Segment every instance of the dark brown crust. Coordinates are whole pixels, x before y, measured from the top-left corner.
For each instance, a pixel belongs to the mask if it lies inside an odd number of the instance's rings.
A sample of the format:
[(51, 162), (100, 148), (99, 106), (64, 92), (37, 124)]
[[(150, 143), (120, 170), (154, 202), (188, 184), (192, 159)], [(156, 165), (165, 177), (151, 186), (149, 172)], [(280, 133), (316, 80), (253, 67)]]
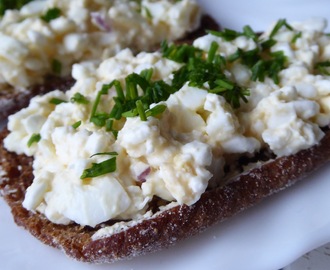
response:
[(185, 43), (192, 44), (193, 41), (199, 37), (200, 37), (207, 34), (207, 30), (211, 30), (218, 31), (220, 30), (220, 26), (219, 25), (212, 17), (205, 15), (201, 18), (201, 27), (194, 31), (190, 33), (184, 38), (180, 40), (179, 40), (175, 43)]
[(74, 83), (74, 79), (70, 77), (66, 77), (64, 78), (52, 76), (47, 76), (45, 79), (43, 84), (33, 86), (25, 90), (15, 91), (12, 87), (7, 90), (0, 89), (0, 122), (6, 119), (10, 115), (16, 112), (20, 109), (27, 106), (31, 98), (35, 96), (40, 94), (44, 94), (53, 90), (58, 89), (64, 91), (71, 88)]
[[(71, 77), (66, 77), (64, 78), (52, 76), (45, 77), (45, 79), (43, 84), (33, 86), (25, 90), (15, 90), (11, 87), (8, 88), (8, 90), (0, 89), (0, 122), (6, 119), (10, 115), (27, 106), (31, 98), (35, 96), (40, 94), (44, 94), (53, 90), (58, 89), (64, 91), (71, 88), (74, 83), (74, 79)], [(179, 43), (192, 43), (194, 39), (201, 36), (205, 34), (207, 29), (218, 30), (220, 29), (216, 21), (209, 16), (205, 14), (201, 19), (201, 27), (194, 31), (190, 33), (188, 33), (186, 37), (176, 42)]]
[[(231, 183), (221, 188), (207, 191), (197, 203), (191, 206), (178, 206), (170, 209), (152, 218), (146, 220), (133, 227), (109, 237), (93, 241), (90, 237), (98, 230), (87, 227), (82, 227), (75, 224), (65, 226), (53, 224), (39, 214), (34, 214), (25, 210), (22, 206), (22, 202), (26, 188), (31, 184), (33, 178), (31, 165), (32, 159), (25, 156), (7, 152), (2, 146), (0, 150), (1, 166), (6, 174), (0, 186), (3, 196), (11, 208), (16, 223), (26, 229), (33, 235), (46, 244), (61, 249), (69, 256), (81, 261), (97, 263), (112, 262), (118, 260), (125, 259), (166, 248), (181, 240), (201, 232), (210, 226), (222, 221), (258, 203), (263, 199), (277, 192), (290, 186), (330, 160), (330, 134), (328, 130), (326, 135), (319, 145), (291, 156), (277, 159), (252, 170), (248, 173), (241, 175)], [(0, 139), (1, 143), (7, 132), (3, 131)]]

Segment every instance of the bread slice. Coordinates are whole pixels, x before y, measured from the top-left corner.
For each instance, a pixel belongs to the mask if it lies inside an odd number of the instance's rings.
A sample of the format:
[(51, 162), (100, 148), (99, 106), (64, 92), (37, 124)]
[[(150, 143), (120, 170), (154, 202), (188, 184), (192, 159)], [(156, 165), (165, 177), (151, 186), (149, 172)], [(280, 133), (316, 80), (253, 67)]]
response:
[[(50, 222), (41, 214), (29, 212), (22, 207), (22, 203), (26, 189), (33, 181), (32, 168), (32, 158), (22, 155), (18, 155), (9, 152), (4, 149), (2, 142), (8, 131), (2, 131), (0, 138), (1, 145), (0, 152), (1, 159), (0, 164), (2, 169), (0, 185), (1, 193), (11, 208), (15, 222), (26, 229), (34, 236), (46, 244), (62, 250), (68, 255), (74, 259), (86, 262), (99, 263), (112, 262), (137, 256), (156, 251), (170, 246), (181, 240), (202, 232), (207, 228), (232, 216), (260, 202), (265, 198), (290, 186), (321, 166), (326, 164), (330, 159), (330, 131), (326, 130), (326, 135), (319, 144), (307, 150), (301, 151), (294, 155), (279, 158), (265, 162), (237, 176), (227, 185), (206, 191), (198, 202), (191, 206), (170, 206), (163, 210), (141, 220), (127, 222), (111, 221), (96, 228), (84, 227), (76, 224), (64, 225), (57, 225)], [(95, 237), (95, 233), (102, 227), (112, 228), (102, 238)]]
[[(70, 76), (64, 77), (60, 77), (52, 75), (44, 77), (44, 83), (42, 84), (32, 86), (26, 89), (17, 89), (11, 86), (0, 86), (0, 123), (6, 119), (9, 115), (16, 112), (22, 108), (27, 106), (31, 98), (37, 95), (46, 93), (56, 89), (64, 91), (71, 88), (74, 83), (74, 79)], [(206, 34), (206, 30), (219, 30), (220, 28), (216, 21), (208, 15), (203, 15), (201, 19), (200, 27), (194, 31), (187, 34), (187, 36), (177, 41), (177, 43), (186, 43), (190, 44), (198, 37), (202, 36)]]
[(58, 89), (64, 91), (71, 88), (74, 83), (74, 79), (70, 76), (66, 77), (46, 76), (43, 84), (32, 86), (29, 88), (24, 90), (20, 89), (19, 90), (9, 86), (5, 89), (0, 89), (0, 105), (1, 109), (0, 114), (0, 122), (5, 120), (7, 116), (16, 112), (20, 109), (27, 106), (31, 98), (35, 96), (47, 93), (53, 90)]

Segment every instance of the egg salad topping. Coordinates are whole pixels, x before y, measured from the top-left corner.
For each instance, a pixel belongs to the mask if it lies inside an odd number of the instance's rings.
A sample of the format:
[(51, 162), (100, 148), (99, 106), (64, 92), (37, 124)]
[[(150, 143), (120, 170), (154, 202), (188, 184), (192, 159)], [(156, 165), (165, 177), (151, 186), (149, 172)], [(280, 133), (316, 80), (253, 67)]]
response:
[(8, 150), (33, 157), (34, 181), (27, 191), (23, 206), (29, 210), (41, 212), (54, 223), (65, 224), (72, 222), (93, 227), (110, 219), (133, 220), (146, 214), (155, 200), (164, 204), (172, 202), (190, 205), (197, 201), (207, 188), (222, 184), (222, 179), (226, 179), (227, 167), (244, 155), (251, 156), (265, 149), (278, 157), (293, 154), (317, 144), (324, 135), (322, 128), (330, 124), (330, 36), (324, 33), (326, 22), (320, 18), (300, 23), (290, 23), (281, 19), (260, 36), (247, 26), (240, 32), (227, 29), (221, 32), (210, 31), (207, 35), (197, 39), (193, 45), (176, 45), (164, 42), (160, 51), (152, 53), (143, 52), (135, 55), (128, 48), (101, 62), (87, 61), (73, 66), (72, 74), (77, 83), (67, 92), (55, 91), (33, 98), (28, 107), (9, 117), (8, 129), (10, 133), (4, 142)]
[[(192, 0), (171, 1), (163, 0), (144, 0), (140, 1), (124, 0), (38, 0), (34, 1), (21, 1), (16, 4), (27, 3), (19, 9), (6, 9), (1, 5), (0, 12), (4, 14), (0, 20), (0, 84), (6, 84), (19, 88), (25, 88), (34, 84), (42, 82), (43, 76), (51, 74), (65, 76), (70, 74), (72, 64), (77, 62), (94, 60), (95, 61), (103, 60), (128, 47), (136, 51), (143, 51), (150, 50), (159, 44), (163, 39), (174, 40), (184, 37), (187, 33), (193, 31), (199, 26), (201, 13), (196, 1)], [(9, 8), (14, 8), (11, 4), (6, 2)]]

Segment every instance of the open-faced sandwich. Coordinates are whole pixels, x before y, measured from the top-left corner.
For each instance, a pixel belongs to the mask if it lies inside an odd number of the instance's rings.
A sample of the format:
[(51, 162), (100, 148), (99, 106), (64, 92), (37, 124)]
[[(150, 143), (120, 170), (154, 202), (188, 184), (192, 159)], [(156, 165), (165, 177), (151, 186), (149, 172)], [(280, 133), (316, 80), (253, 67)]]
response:
[(87, 61), (73, 66), (72, 75), (76, 82), (67, 92), (55, 91), (31, 99), (29, 106), (9, 117), (8, 129), (2, 133), (1, 164), (2, 172), (1, 191), (12, 210), (15, 221), (44, 243), (58, 248), (77, 260), (100, 263), (129, 258), (168, 247), (183, 239), (201, 232), (208, 227), (258, 203), (264, 198), (286, 188), (330, 160), (330, 82), (329, 77), (330, 37), (324, 33), (326, 21), (316, 19), (301, 23), (289, 23), (285, 20), (280, 20), (259, 36), (248, 25), (240, 32), (230, 30), (212, 31), (194, 41), (193, 45), (162, 42), (161, 51), (134, 54), (127, 48), (99, 63)]
[(195, 0), (170, 1), (166, 0), (151, 1), (147, 0), (140, 1), (120, 0), (111, 1), (107, 0), (70, 1), (60, 0), (32, 1), (27, 0), (23, 1), (2, 1), (0, 8), (0, 69), (0, 121), (21, 107), (27, 106), (30, 98), (35, 95), (58, 89), (65, 90), (70, 88), (74, 82), (71, 76), (72, 65), (77, 62), (90, 61), (99, 62), (117, 53), (121, 50), (128, 47), (135, 53), (142, 51), (148, 51), (157, 48), (164, 39), (173, 41), (191, 37), (191, 33), (206, 27), (216, 27), (209, 17), (203, 20), (201, 11)]

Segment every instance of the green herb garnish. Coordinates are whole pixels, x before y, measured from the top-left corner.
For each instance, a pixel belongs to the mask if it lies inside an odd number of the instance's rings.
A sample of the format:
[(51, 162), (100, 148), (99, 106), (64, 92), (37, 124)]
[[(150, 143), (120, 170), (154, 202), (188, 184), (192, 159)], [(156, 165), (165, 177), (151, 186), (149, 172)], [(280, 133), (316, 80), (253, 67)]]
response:
[(262, 41), (261, 43), (261, 47), (264, 51), (265, 50), (269, 49), (274, 46), (277, 42), (275, 39), (270, 38), (270, 39), (265, 40), (267, 41)]
[[(258, 80), (262, 82), (264, 81), (266, 77), (270, 77), (277, 85), (279, 82), (279, 78), (278, 73), (287, 66), (287, 59), (282, 51), (272, 52), (269, 51), (268, 47), (273, 45), (273, 40), (268, 40), (268, 45), (266, 46), (261, 46), (262, 49), (257, 48), (249, 51), (244, 51), (239, 49), (233, 54), (228, 57), (229, 62), (239, 61), (243, 64), (247, 66), (251, 69), (252, 73), (251, 79), (254, 81)], [(265, 45), (265, 42), (261, 44)]]
[(50, 99), (49, 103), (51, 104), (58, 105), (62, 103), (67, 103), (67, 101), (61, 99), (55, 98), (51, 98), (53, 99)]
[(315, 68), (314, 66), (315, 72), (316, 74), (327, 75), (327, 76), (330, 75), (330, 61), (323, 61), (325, 62), (320, 62), (316, 63)]
[(76, 129), (80, 126), (82, 122), (80, 121), (78, 121), (71, 126), (75, 129)]
[(252, 39), (257, 42), (258, 38), (258, 36), (253, 30), (250, 26), (246, 25), (248, 26), (244, 26), (243, 29), (243, 35), (247, 37)]
[(146, 116), (146, 117), (150, 117), (151, 116), (155, 117), (159, 115), (165, 111), (167, 107), (165, 107), (167, 106), (163, 104), (159, 104), (150, 109), (145, 112)]
[(208, 62), (212, 62), (214, 61), (216, 56), (217, 50), (219, 47), (218, 42), (217, 44), (214, 40), (211, 44), (208, 54), (207, 62), (208, 60)]
[[(152, 69), (142, 70), (141, 74), (132, 73), (125, 78), (125, 92), (122, 84), (117, 79), (108, 84), (104, 85), (98, 93), (93, 105), (90, 121), (96, 125), (101, 127), (106, 126), (107, 131), (112, 131), (115, 137), (116, 137), (118, 131), (112, 129), (114, 119), (115, 120), (119, 120), (123, 118), (139, 116), (143, 121), (147, 120), (147, 117), (153, 116), (157, 116), (157, 114), (163, 112), (163, 109), (150, 109), (151, 104), (167, 100), (170, 94), (174, 93), (174, 88), (162, 80), (158, 81), (152, 81), (151, 78), (153, 73)], [(113, 98), (114, 104), (110, 112), (99, 112), (98, 109), (102, 96), (107, 95), (110, 88), (115, 87), (117, 96)]]
[(251, 79), (255, 81), (258, 80), (262, 82), (264, 81), (266, 77), (270, 77), (274, 82), (276, 84), (280, 83), (279, 82), (279, 78), (278, 73), (287, 66), (287, 60), (283, 52), (282, 51), (278, 51), (278, 52), (271, 53), (266, 57), (268, 58), (262, 58), (259, 54), (255, 57), (256, 62), (248, 65), (251, 69), (252, 71), (252, 75)]
[(109, 84), (104, 84), (101, 89), (98, 93), (93, 105), (91, 114), (90, 121), (94, 123), (96, 125), (101, 127), (105, 125), (107, 119), (109, 119), (109, 115), (104, 113), (97, 113), (97, 109), (101, 100), (101, 96), (103, 95), (107, 95), (108, 94), (108, 90), (114, 85), (114, 82), (113, 82)]
[(294, 36), (291, 41), (291, 43), (296, 43), (297, 40), (302, 37), (302, 32), (300, 31), (298, 32), (294, 35)]
[(61, 75), (62, 68), (62, 64), (59, 60), (55, 59), (52, 60), (52, 65), (51, 63), (53, 73), (57, 75)]
[[(294, 32), (294, 29), (289, 25), (285, 19), (281, 19), (276, 23), (267, 40), (263, 40), (253, 31), (251, 27), (247, 26), (243, 27), (243, 33), (228, 29), (220, 32), (214, 31), (209, 31), (210, 34), (220, 37), (227, 41), (231, 41), (240, 36), (245, 36), (254, 40), (258, 44), (257, 48), (249, 51), (243, 51), (242, 49), (238, 49), (234, 54), (228, 56), (226, 60), (230, 63), (238, 61), (247, 66), (252, 70), (252, 74), (251, 79), (254, 80), (264, 81), (266, 77), (270, 77), (277, 85), (279, 82), (279, 77), (278, 75), (281, 70), (287, 67), (287, 60), (283, 52), (271, 52), (270, 50), (277, 42), (274, 38), (283, 27)], [(292, 40), (292, 44), (301, 36), (301, 32), (297, 32)]]
[(223, 31), (217, 31), (209, 30), (206, 32), (215, 36), (220, 37), (226, 41), (232, 41), (237, 38), (241, 36), (245, 36), (254, 40), (257, 41), (258, 37), (258, 36), (249, 25), (243, 27), (243, 32), (239, 32), (234, 30), (225, 28)]
[(41, 19), (48, 23), (53, 20), (61, 16), (61, 10), (59, 8), (55, 7), (53, 8), (51, 8), (48, 10), (46, 12), (42, 17), (41, 15)]
[(105, 125), (106, 131), (107, 131), (111, 132), (116, 139), (117, 139), (118, 134), (118, 130), (116, 130), (113, 128), (114, 120), (112, 119), (107, 119), (105, 123)]
[(89, 102), (85, 96), (79, 93), (75, 93), (73, 97), (71, 98), (71, 102), (81, 104), (88, 104)]
[[(92, 168), (85, 169), (82, 174), (80, 178), (82, 179), (98, 177), (99, 176), (110, 173), (116, 171), (116, 157), (113, 157), (111, 158), (99, 163), (93, 163), (91, 167)], [(100, 153), (93, 155), (101, 155), (106, 154), (113, 155), (117, 155), (117, 153), (111, 152), (109, 153)]]
[(161, 47), (162, 53), (164, 57), (179, 63), (186, 63), (191, 58), (199, 57), (203, 54), (202, 50), (199, 49), (191, 45), (185, 44), (178, 46), (174, 44), (173, 44), (169, 46), (167, 42), (166, 41), (162, 42)]
[[(226, 62), (221, 56), (215, 54), (218, 47), (216, 43), (212, 43), (210, 48), (208, 57), (207, 58), (203, 55), (199, 53), (190, 54), (190, 58), (186, 59), (186, 63), (178, 70), (173, 73), (174, 75), (172, 83), (172, 87), (175, 89), (180, 89), (184, 84), (188, 82), (189, 86), (202, 88), (216, 94), (222, 95), (234, 108), (238, 108), (240, 105), (240, 100), (247, 101), (245, 97), (249, 91), (228, 80), (224, 73), (224, 66)], [(181, 45), (178, 46), (172, 45), (172, 51), (181, 51)], [(205, 87), (206, 83), (209, 87), (209, 89)], [(178, 58), (180, 62), (183, 58)], [(189, 51), (193, 51), (191, 48)]]
[(153, 18), (152, 14), (149, 8), (148, 8), (144, 6), (143, 8), (145, 12), (146, 16), (148, 20), (152, 20)]
[(153, 70), (154, 71), (151, 67), (150, 69), (146, 69), (141, 71), (140, 76), (147, 80), (149, 82), (150, 82), (153, 74)]
[(223, 31), (219, 31), (209, 30), (206, 32), (215, 36), (223, 38), (226, 41), (231, 41), (242, 35), (242, 33), (238, 32), (237, 31), (225, 28)]
[(41, 139), (41, 135), (39, 134), (34, 133), (30, 138), (27, 143), (28, 147), (30, 147), (33, 145), (31, 144), (38, 143)]
[(4, 15), (5, 11), (11, 9), (15, 9), (19, 10), (20, 9), (26, 4), (32, 1), (33, 0), (0, 0), (0, 16)]
[(117, 156), (119, 154), (116, 152), (101, 152), (99, 153), (93, 154), (93, 155), (89, 157), (91, 158), (95, 156), (106, 155), (114, 156)]
[(145, 121), (147, 120), (147, 116), (146, 115), (144, 106), (141, 100), (137, 100), (136, 103), (136, 107), (138, 115), (139, 114), (141, 121)]
[(270, 38), (272, 38), (279, 32), (282, 27), (284, 27), (288, 29), (289, 30), (293, 31), (294, 29), (289, 25), (285, 19), (280, 19), (276, 24), (273, 29), (270, 35)]

